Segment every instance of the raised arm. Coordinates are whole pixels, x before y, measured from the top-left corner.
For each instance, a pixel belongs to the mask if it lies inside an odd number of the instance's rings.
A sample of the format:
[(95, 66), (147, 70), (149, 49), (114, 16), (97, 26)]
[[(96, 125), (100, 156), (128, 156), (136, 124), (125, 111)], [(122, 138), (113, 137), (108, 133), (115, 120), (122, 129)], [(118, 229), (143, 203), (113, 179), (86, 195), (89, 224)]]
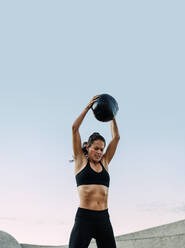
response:
[(114, 118), (111, 122), (111, 129), (112, 139), (108, 146), (104, 155), (104, 161), (106, 165), (108, 165), (112, 159), (115, 153), (118, 143), (120, 139), (119, 131), (117, 125), (116, 121)]
[(91, 107), (94, 102), (95, 102), (98, 97), (99, 96), (95, 96), (86, 107), (80, 115), (75, 121), (72, 126), (72, 141), (73, 147), (74, 159), (81, 159), (83, 155), (83, 152), (81, 146), (81, 139), (79, 131), (79, 128), (82, 122), (88, 111)]

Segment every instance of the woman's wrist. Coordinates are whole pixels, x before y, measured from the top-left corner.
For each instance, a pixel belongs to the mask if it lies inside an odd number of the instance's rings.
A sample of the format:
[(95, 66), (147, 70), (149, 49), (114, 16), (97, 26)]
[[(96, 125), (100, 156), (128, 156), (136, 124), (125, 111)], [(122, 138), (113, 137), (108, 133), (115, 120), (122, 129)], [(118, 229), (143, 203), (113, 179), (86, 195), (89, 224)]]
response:
[(91, 107), (89, 103), (85, 108), (86, 111), (88, 112), (88, 111)]

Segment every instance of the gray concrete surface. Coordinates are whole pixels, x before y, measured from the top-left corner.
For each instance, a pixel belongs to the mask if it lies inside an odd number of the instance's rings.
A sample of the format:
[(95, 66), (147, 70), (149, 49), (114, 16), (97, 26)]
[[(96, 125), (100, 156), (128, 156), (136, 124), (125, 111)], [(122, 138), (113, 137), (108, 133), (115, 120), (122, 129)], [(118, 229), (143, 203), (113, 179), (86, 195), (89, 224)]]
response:
[(13, 237), (9, 234), (5, 232), (1, 231), (0, 232), (0, 248), (22, 248), (20, 244), (16, 241), (14, 237)]
[[(117, 248), (185, 248), (185, 219), (177, 222), (171, 223), (164, 225), (155, 227), (140, 231), (123, 235), (117, 236), (116, 238)], [(68, 245), (64, 246), (52, 246), (42, 245), (44, 246), (25, 244), (20, 244), (10, 235), (4, 232), (0, 232), (0, 248), (68, 248)], [(90, 248), (97, 248), (95, 241), (93, 239), (89, 247)]]
[(151, 228), (145, 230), (116, 237), (117, 244), (117, 248), (185, 248), (185, 220), (181, 220), (183, 221), (180, 221), (164, 225)]
[(21, 244), (21, 248), (60, 248), (69, 247), (67, 246), (45, 246), (35, 245), (25, 244)]

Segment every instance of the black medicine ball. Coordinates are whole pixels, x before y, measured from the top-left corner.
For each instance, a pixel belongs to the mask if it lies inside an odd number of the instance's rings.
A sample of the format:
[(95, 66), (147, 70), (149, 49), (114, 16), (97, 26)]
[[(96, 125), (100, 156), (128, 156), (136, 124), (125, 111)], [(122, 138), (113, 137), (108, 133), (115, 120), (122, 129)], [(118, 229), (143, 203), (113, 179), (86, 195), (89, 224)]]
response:
[(107, 94), (101, 94), (94, 103), (91, 108), (92, 108), (94, 114), (97, 120), (104, 122), (107, 122), (113, 119), (117, 113), (119, 109), (118, 106), (117, 102), (111, 95)]

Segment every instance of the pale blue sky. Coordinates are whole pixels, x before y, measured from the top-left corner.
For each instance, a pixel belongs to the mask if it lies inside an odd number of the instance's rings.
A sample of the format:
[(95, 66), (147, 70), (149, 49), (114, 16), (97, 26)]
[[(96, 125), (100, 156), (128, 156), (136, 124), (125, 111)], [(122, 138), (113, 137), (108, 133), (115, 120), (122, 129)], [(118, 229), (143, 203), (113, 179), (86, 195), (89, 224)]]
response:
[[(111, 94), (118, 101), (119, 111), (116, 117), (121, 137), (117, 152), (110, 165), (109, 210), (114, 231), (116, 236), (185, 218), (185, 120), (184, 109), (185, 75), (184, 71), (185, 63), (184, 8), (184, 1), (46, 1), (6, 1), (0, 3), (1, 44), (0, 49), (0, 166), (0, 193), (1, 197), (0, 212), (0, 230), (6, 231), (13, 235), (19, 242), (28, 243), (58, 245), (67, 243), (74, 222), (74, 218), (79, 202), (74, 175), (74, 165), (68, 162), (72, 156), (71, 129), (72, 124), (94, 95), (105, 93)], [(110, 131), (110, 123), (97, 122), (90, 109), (80, 129), (82, 141), (85, 141), (92, 132), (99, 131), (109, 143), (111, 138)]]

